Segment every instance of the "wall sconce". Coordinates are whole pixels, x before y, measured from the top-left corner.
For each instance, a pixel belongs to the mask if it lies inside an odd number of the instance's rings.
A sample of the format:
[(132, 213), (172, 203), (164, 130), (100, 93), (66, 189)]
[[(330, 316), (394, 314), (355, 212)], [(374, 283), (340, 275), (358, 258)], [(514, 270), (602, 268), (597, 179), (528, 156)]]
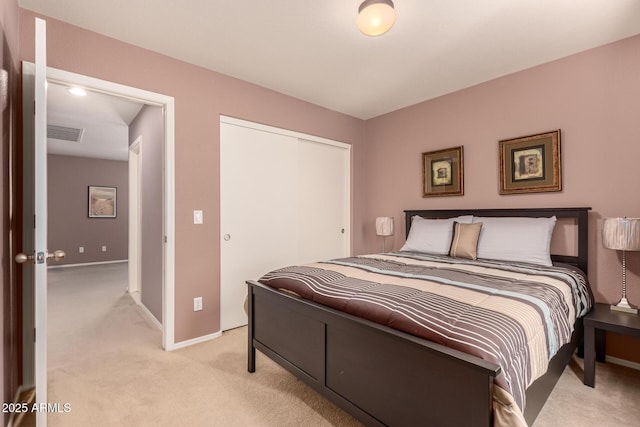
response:
[(624, 218), (606, 218), (603, 225), (602, 236), (603, 244), (605, 248), (622, 251), (622, 296), (619, 302), (611, 305), (611, 310), (614, 310), (637, 314), (639, 309), (629, 303), (626, 296), (626, 251), (640, 251), (640, 218)]
[(385, 33), (393, 26), (396, 17), (393, 2), (390, 0), (365, 0), (360, 6), (358, 10), (357, 26), (363, 34), (370, 36), (377, 36)]
[(376, 217), (376, 234), (383, 237), (383, 252), (386, 252), (385, 245), (385, 241), (386, 237), (394, 235), (394, 217)]

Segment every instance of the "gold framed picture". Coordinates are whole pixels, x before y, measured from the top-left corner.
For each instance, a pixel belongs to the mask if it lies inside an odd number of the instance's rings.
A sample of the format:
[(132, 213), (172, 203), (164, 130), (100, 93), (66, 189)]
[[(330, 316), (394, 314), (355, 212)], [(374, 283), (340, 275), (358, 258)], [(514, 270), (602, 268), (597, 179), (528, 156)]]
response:
[(429, 152), (422, 153), (423, 173), (423, 197), (462, 195), (464, 194), (463, 161), (463, 146)]
[(500, 175), (499, 194), (508, 194), (561, 191), (561, 133), (559, 129), (550, 132), (499, 141)]

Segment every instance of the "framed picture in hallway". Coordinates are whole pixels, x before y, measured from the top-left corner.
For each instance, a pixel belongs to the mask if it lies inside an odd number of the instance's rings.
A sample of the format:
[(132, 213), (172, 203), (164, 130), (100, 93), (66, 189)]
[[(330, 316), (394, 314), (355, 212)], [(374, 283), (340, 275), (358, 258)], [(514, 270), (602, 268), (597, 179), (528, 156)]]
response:
[(88, 199), (88, 214), (90, 218), (115, 218), (117, 211), (117, 188), (115, 187), (89, 186)]

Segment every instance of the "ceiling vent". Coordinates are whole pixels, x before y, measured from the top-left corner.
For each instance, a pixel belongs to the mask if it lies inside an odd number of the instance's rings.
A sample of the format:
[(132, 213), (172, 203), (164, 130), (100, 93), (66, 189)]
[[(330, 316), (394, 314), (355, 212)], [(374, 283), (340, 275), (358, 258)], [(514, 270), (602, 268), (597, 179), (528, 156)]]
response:
[(52, 139), (67, 141), (72, 142), (80, 142), (84, 131), (84, 129), (74, 128), (55, 125), (47, 125), (47, 138)]

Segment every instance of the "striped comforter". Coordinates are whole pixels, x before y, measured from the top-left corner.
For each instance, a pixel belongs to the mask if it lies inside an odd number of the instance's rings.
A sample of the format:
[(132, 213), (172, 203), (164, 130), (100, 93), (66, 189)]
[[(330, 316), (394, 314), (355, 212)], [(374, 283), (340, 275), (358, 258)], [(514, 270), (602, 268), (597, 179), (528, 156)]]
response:
[(522, 412), (525, 407), (525, 389), (536, 379), (546, 372), (549, 361), (561, 346), (570, 341), (575, 320), (588, 312), (592, 304), (592, 297), (585, 277), (579, 270), (566, 266), (543, 267), (526, 264), (477, 261), (407, 252), (396, 252), (346, 258), (276, 270), (265, 275), (259, 281), (267, 286), (288, 290), (304, 298), (476, 356), (499, 365), (502, 370), (495, 383), (510, 394)]

